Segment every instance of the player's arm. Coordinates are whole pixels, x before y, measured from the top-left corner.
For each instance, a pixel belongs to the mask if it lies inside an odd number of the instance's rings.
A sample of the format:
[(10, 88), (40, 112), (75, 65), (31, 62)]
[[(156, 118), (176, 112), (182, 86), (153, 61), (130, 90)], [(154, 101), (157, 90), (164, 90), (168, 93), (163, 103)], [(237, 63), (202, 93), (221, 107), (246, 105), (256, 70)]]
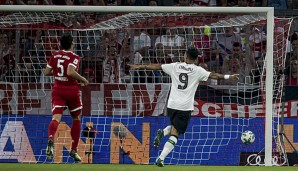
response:
[(227, 75), (225, 75), (217, 73), (210, 73), (209, 78), (219, 80), (227, 79), (234, 80), (239, 80), (239, 74)]
[(127, 64), (129, 65), (131, 69), (140, 70), (140, 69), (153, 70), (162, 70), (161, 64), (155, 64), (141, 65), (135, 65)]
[(47, 66), (44, 71), (44, 75), (49, 76), (53, 75), (53, 71), (52, 67)]
[(82, 76), (78, 73), (77, 74), (76, 68), (72, 65), (68, 65), (67, 70), (67, 75), (77, 80), (82, 82), (82, 86), (85, 86), (89, 84), (88, 80)]

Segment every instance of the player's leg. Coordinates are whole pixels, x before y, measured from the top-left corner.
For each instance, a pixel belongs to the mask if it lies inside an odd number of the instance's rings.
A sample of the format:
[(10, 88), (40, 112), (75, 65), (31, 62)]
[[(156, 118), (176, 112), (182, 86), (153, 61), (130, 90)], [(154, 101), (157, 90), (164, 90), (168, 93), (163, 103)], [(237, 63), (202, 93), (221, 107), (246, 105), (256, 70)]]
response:
[(64, 108), (58, 107), (53, 109), (53, 116), (48, 128), (48, 142), (46, 150), (46, 154), (49, 159), (51, 159), (53, 157), (54, 153), (54, 138), (60, 122), (62, 117), (63, 109)]
[(67, 104), (71, 104), (69, 106), (70, 113), (72, 117), (73, 122), (72, 123), (71, 131), (72, 143), (70, 154), (70, 155), (74, 160), (78, 162), (81, 161), (81, 157), (78, 154), (77, 149), (80, 138), (81, 130), (80, 116), (81, 114), (82, 105), (80, 97), (79, 91), (69, 92), (69, 99), (67, 99)]
[(66, 106), (65, 100), (60, 95), (64, 93), (60, 91), (62, 90), (57, 89), (53, 89), (52, 94), (52, 114), (53, 116), (48, 128), (48, 144), (46, 150), (46, 154), (49, 159), (50, 159), (53, 157), (54, 153), (54, 138), (60, 122), (62, 117), (63, 111)]
[(154, 147), (158, 148), (159, 147), (161, 142), (163, 138), (164, 137), (168, 135), (170, 135), (171, 130), (173, 123), (172, 123), (174, 119), (174, 115), (175, 116), (173, 112), (176, 110), (174, 110), (169, 108), (167, 109), (168, 117), (169, 115), (171, 125), (169, 125), (162, 130), (163, 129), (158, 129), (156, 135), (156, 137), (154, 139)]
[(164, 166), (164, 160), (167, 155), (173, 150), (176, 144), (178, 139), (179, 133), (173, 125), (171, 128), (171, 134), (169, 138), (165, 144), (163, 149), (160, 155), (157, 159), (155, 163), (157, 166), (162, 167)]
[(71, 130), (72, 144), (71, 148), (70, 155), (74, 160), (78, 162), (81, 161), (81, 157), (78, 154), (77, 149), (80, 138), (81, 129), (80, 116), (81, 110), (76, 111), (72, 112), (71, 111), (71, 115), (73, 120)]
[(171, 130), (170, 136), (168, 140), (165, 144), (163, 149), (160, 155), (157, 159), (155, 164), (160, 167), (162, 167), (164, 166), (164, 162), (163, 162), (165, 158), (174, 148), (177, 142), (178, 138), (180, 134), (184, 134), (186, 130), (190, 119), (191, 113), (190, 111), (181, 111), (170, 109), (171, 116), (170, 114), (170, 116), (172, 125)]
[(154, 147), (158, 148), (159, 147), (161, 142), (163, 138), (164, 137), (168, 135), (170, 135), (171, 130), (172, 126), (173, 125), (168, 125), (166, 128), (162, 129), (158, 129), (156, 135), (156, 137), (154, 139)]

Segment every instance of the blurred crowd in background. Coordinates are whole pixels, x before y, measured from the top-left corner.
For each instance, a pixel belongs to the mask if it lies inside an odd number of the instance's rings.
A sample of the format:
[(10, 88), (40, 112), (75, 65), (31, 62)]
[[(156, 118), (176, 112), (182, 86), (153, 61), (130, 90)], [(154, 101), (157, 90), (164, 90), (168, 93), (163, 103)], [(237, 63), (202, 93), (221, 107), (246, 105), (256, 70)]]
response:
[(296, 9), (298, 6), (298, 2), (294, 0), (0, 0), (0, 5), (84, 5), (107, 6), (231, 6), (229, 7), (237, 6), (244, 7), (249, 6), (253, 7), (270, 6), (275, 7), (278, 9)]
[(2, 0), (0, 1), (1, 5), (88, 5), (105, 6), (105, 5), (109, 6), (113, 5), (114, 6), (263, 6), (267, 3), (266, 1), (268, 0), (26, 0)]
[[(46, 83), (54, 81), (49, 77), (44, 76), (42, 71), (53, 52), (60, 49), (59, 42), (59, 37), (63, 32), (64, 28), (70, 29), (75, 37), (76, 47), (75, 52), (82, 57), (80, 72), (92, 83), (169, 83), (169, 77), (161, 71), (131, 71), (127, 64), (167, 63), (183, 61), (184, 53), (188, 46), (196, 46), (200, 51), (197, 64), (208, 70), (225, 74), (240, 74), (239, 82), (227, 80), (221, 81), (211, 80), (204, 84), (211, 85), (236, 85), (240, 83), (255, 85), (261, 84), (264, 61), (266, 53), (266, 28), (264, 24), (233, 27), (214, 28), (204, 27), (182, 27), (179, 20), (168, 17), (166, 22), (159, 18), (150, 18), (143, 22), (133, 24), (130, 28), (103, 30), (93, 30), (79, 31), (71, 29), (88, 25), (89, 26), (107, 20), (111, 20), (125, 14), (109, 14), (77, 13), (66, 15), (54, 22), (33, 27), (27, 26), (17, 31), (13, 29), (0, 29), (0, 82), (37, 82)], [(97, 5), (102, 6), (106, 5), (167, 6), (275, 6), (281, 10), (286, 9), (293, 9), (297, 6), (295, 1), (245, 0), (145, 0), (64, 0), (59, 1), (53, 0), (26, 0), (0, 0), (0, 4), (37, 5)], [(281, 72), (286, 74), (286, 85), (298, 85), (298, 35), (295, 21), (291, 24), (282, 21), (280, 25), (276, 24), (274, 31), (274, 74), (277, 78)], [(288, 57), (283, 68), (283, 54)], [(205, 22), (206, 18), (202, 20), (196, 22)], [(218, 16), (214, 21), (221, 20)], [(183, 22), (187, 22), (184, 17)]]

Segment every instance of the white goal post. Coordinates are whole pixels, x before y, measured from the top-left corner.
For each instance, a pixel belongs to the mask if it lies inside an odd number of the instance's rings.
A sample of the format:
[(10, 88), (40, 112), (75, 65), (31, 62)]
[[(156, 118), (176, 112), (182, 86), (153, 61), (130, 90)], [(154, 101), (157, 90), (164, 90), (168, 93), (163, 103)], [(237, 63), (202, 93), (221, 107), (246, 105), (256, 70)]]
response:
[(266, 71), (266, 78), (265, 82), (266, 86), (266, 92), (265, 99), (266, 97), (265, 108), (266, 108), (265, 113), (265, 166), (272, 166), (272, 133), (272, 127), (273, 121), (272, 117), (273, 109), (273, 74), (267, 74), (269, 73), (273, 73), (273, 60), (274, 28), (274, 7), (257, 7), (259, 8), (251, 7), (186, 7), (155, 7), (147, 6), (145, 7), (141, 6), (135, 7), (137, 6), (32, 6), (6, 5), (4, 6), (0, 6), (1, 12), (10, 12), (14, 11), (23, 12), (85, 12), (108, 13), (128, 13), (135, 12), (158, 13), (219, 13), (223, 13), (254, 14), (258, 15), (259, 14), (266, 15), (267, 29), (266, 59), (265, 63)]

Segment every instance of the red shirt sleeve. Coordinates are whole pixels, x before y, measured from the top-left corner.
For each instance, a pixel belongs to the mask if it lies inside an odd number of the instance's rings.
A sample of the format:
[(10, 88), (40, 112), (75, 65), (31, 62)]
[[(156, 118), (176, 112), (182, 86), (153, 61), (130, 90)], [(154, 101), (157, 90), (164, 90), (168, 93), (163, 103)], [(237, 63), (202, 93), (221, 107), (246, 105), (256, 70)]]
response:
[(73, 56), (70, 61), (68, 65), (72, 65), (73, 66), (77, 69), (79, 65), (80, 61), (80, 57), (77, 55), (73, 55)]

